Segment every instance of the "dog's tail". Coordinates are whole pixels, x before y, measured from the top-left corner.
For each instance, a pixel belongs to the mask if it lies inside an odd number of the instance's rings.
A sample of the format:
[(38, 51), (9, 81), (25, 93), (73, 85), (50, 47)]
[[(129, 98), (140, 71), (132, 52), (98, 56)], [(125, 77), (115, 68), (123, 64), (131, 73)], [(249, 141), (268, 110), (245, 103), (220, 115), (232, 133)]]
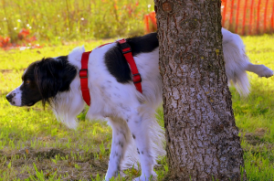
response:
[(224, 29), (222, 29), (223, 37), (223, 51), (225, 63), (226, 74), (228, 79), (228, 83), (233, 82), (236, 88), (240, 95), (245, 96), (249, 94), (249, 90), (250, 86), (246, 71), (247, 66), (250, 64), (245, 52), (245, 47), (239, 35), (235, 34), (232, 33)]

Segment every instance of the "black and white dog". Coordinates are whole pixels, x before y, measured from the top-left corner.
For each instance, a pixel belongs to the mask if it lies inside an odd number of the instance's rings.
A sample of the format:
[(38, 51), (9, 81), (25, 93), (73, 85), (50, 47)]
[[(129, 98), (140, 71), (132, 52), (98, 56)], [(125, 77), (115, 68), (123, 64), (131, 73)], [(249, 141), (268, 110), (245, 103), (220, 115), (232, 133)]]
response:
[[(107, 118), (112, 128), (113, 132), (111, 151), (108, 170), (105, 179), (108, 180), (112, 177), (116, 177), (120, 170), (134, 166), (139, 162), (141, 166), (142, 175), (135, 180), (147, 181), (150, 177), (157, 178), (153, 168), (156, 163), (157, 158), (165, 154), (163, 147), (164, 132), (157, 122), (154, 115), (156, 109), (160, 104), (162, 100), (162, 88), (158, 62), (159, 56), (158, 42), (156, 33), (152, 33), (144, 36), (126, 39), (127, 43), (131, 46), (133, 55), (139, 71), (142, 77), (142, 82), (143, 94), (137, 91), (133, 83), (130, 69), (122, 53), (118, 43), (113, 43), (94, 49), (89, 58), (89, 68), (88, 73), (91, 104), (87, 114), (88, 118)], [(84, 109), (85, 103), (82, 97), (80, 86), (79, 71), (81, 67), (81, 56), (84, 51), (84, 46), (73, 50), (68, 56), (64, 56), (53, 58), (46, 58), (33, 63), (27, 68), (22, 77), (23, 83), (17, 88), (8, 94), (6, 97), (11, 104), (15, 106), (31, 106), (41, 100), (45, 103), (48, 102), (52, 105), (54, 112), (59, 120), (71, 128), (75, 128), (77, 124), (76, 116)], [(246, 95), (249, 90), (249, 82), (245, 71), (250, 71), (255, 73), (262, 77), (269, 77), (273, 75), (273, 71), (263, 65), (255, 65), (249, 62), (248, 58), (245, 53), (244, 45), (239, 36), (222, 28), (223, 38), (223, 47), (226, 72), (229, 82), (232, 80), (240, 93)]]

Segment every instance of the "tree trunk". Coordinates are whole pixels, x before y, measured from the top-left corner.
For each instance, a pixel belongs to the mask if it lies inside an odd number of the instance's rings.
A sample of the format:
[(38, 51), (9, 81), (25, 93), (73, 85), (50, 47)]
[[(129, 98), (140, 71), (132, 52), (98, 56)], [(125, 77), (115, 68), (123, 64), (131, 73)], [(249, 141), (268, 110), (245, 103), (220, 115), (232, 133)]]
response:
[(160, 46), (160, 70), (163, 80), (164, 115), (166, 132), (167, 148), (166, 146), (169, 168), (169, 176), (168, 180), (178, 181), (183, 180), (201, 181), (206, 180), (244, 180), (241, 176), (240, 168), (244, 166), (243, 155), (243, 151), (240, 145), (240, 141), (232, 109), (231, 94), (228, 88), (224, 65), (222, 46), (220, 0), (183, 0), (179, 1), (171, 0), (155, 0), (155, 10), (157, 14), (158, 26), (158, 35)]

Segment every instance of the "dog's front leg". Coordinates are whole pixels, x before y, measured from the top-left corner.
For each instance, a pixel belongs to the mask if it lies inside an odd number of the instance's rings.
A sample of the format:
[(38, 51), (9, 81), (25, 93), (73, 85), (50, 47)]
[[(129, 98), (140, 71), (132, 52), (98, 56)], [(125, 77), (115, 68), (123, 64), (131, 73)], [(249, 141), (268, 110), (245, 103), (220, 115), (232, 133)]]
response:
[(128, 144), (129, 138), (129, 130), (127, 125), (125, 121), (122, 119), (115, 117), (113, 117), (108, 119), (110, 126), (111, 124), (112, 130), (112, 142), (110, 158), (108, 168), (107, 175), (106, 173), (105, 179), (106, 181), (110, 180), (110, 178), (119, 176), (118, 175), (120, 170), (120, 164), (124, 156), (125, 151)]

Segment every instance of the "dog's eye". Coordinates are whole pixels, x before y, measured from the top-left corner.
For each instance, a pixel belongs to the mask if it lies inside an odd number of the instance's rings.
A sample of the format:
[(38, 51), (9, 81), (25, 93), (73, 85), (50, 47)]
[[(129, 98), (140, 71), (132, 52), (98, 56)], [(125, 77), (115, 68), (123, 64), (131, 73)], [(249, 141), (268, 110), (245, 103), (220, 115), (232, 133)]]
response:
[(26, 84), (30, 84), (32, 82), (30, 80), (26, 80), (25, 83)]

